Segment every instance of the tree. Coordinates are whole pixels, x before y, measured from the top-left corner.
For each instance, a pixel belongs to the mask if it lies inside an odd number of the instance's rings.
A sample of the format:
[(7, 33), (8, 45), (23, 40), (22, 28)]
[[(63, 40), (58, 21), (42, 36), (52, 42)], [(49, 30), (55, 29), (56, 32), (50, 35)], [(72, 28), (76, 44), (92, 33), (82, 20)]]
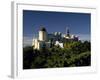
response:
[(33, 55), (33, 48), (31, 47), (25, 47), (23, 50), (23, 69), (29, 69), (32, 61)]

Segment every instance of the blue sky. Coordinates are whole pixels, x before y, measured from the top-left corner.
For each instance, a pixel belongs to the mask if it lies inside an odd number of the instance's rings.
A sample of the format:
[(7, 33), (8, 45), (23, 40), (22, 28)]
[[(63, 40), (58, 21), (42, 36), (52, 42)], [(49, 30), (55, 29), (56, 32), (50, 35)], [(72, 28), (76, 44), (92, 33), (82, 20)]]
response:
[(91, 19), (91, 15), (88, 13), (77, 13), (61, 12), (57, 12), (41, 11), (35, 11), (27, 10), (23, 10), (23, 28), (24, 44), (28, 43), (26, 44), (32, 44), (29, 42), (33, 42), (31, 41), (35, 33), (35, 35), (37, 35), (39, 30), (41, 26), (43, 26), (47, 29), (48, 33), (56, 32), (60, 32), (64, 33), (66, 32), (66, 28), (67, 26), (70, 30), (70, 33), (73, 34), (74, 34), (78, 35), (81, 40), (90, 40), (90, 30), (91, 24), (90, 26), (91, 22), (90, 23)]

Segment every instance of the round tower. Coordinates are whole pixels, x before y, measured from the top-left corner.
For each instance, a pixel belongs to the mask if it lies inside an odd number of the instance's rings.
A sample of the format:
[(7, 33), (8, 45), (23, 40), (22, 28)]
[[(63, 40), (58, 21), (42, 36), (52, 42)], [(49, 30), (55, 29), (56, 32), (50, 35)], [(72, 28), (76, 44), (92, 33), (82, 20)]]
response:
[(46, 41), (47, 39), (47, 32), (45, 28), (43, 27), (41, 27), (39, 31), (39, 40), (42, 41)]

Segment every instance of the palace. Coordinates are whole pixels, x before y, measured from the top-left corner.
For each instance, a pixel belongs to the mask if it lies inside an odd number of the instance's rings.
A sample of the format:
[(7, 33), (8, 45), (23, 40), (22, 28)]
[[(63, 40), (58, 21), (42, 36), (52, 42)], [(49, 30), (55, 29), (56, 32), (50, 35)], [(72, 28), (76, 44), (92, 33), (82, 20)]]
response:
[(71, 41), (78, 41), (78, 37), (74, 35), (71, 35), (68, 28), (67, 30), (66, 28), (66, 34), (62, 34), (61, 32), (55, 32), (51, 34), (52, 33), (48, 33), (45, 27), (41, 27), (39, 31), (39, 37), (35, 39), (33, 39), (32, 45), (34, 49), (38, 49), (38, 50), (42, 48), (49, 48), (55, 45), (56, 46), (60, 46), (62, 49), (64, 46), (64, 42)]

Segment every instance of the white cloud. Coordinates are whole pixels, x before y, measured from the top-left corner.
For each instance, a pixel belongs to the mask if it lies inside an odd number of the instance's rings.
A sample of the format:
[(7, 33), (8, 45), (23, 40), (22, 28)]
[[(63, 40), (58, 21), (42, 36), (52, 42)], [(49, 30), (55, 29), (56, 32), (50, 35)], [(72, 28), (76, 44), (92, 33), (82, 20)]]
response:
[(23, 37), (23, 44), (24, 48), (26, 46), (31, 46), (32, 45), (33, 37), (25, 37), (27, 36)]
[(88, 34), (76, 34), (79, 38), (80, 40), (84, 40), (91, 41), (91, 36)]

